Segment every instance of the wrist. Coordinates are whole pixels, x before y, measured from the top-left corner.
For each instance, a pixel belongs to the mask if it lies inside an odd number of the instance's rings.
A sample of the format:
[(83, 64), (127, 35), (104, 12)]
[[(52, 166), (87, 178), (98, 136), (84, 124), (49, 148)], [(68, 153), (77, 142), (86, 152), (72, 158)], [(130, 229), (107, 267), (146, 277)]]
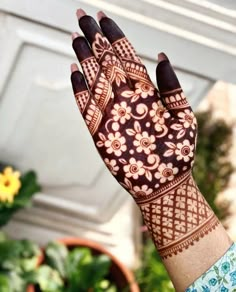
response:
[(191, 172), (188, 172), (167, 185), (159, 189), (143, 199), (139, 198), (137, 202), (140, 207), (142, 213), (146, 224), (153, 237), (153, 240), (160, 254), (163, 259), (176, 255), (187, 249), (213, 230), (219, 225), (219, 221), (205, 199), (200, 192), (192, 176)]

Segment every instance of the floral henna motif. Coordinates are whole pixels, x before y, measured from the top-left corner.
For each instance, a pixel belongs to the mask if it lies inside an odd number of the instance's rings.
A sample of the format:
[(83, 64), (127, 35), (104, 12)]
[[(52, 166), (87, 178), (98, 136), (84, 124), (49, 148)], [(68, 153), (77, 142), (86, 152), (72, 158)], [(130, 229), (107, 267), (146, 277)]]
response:
[(99, 33), (95, 34), (95, 39), (92, 45), (93, 51), (95, 56), (103, 70), (104, 73), (108, 81), (112, 84), (115, 82), (118, 87), (122, 84), (120, 83), (126, 84), (126, 74), (121, 63), (119, 59), (114, 53), (112, 47), (105, 37), (104, 37)]

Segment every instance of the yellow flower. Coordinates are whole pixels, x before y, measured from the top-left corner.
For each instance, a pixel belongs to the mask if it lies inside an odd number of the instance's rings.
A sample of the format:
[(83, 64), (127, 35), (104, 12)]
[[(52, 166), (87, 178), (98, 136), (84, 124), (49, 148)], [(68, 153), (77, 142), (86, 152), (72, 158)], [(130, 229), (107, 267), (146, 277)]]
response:
[(14, 170), (10, 167), (6, 167), (2, 173), (0, 173), (0, 201), (12, 203), (14, 199), (14, 196), (17, 195), (21, 186), (21, 183), (19, 178), (20, 176), (20, 172), (18, 171), (12, 171)]

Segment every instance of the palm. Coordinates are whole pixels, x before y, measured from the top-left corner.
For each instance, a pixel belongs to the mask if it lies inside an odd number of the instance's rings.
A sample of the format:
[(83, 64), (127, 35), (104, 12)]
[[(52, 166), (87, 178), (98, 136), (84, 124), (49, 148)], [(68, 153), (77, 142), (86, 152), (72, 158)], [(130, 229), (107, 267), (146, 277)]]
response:
[[(196, 133), (196, 120), (192, 112), (188, 109), (184, 109), (178, 113), (177, 117), (173, 117), (163, 105), (157, 94), (146, 85), (147, 91), (153, 92), (152, 96), (147, 95), (145, 99), (140, 96), (136, 101), (129, 100), (121, 93), (119, 97), (119, 102), (115, 103), (106, 114), (103, 119), (94, 138), (95, 143), (104, 161), (111, 172), (123, 186), (136, 196), (146, 195), (169, 182), (179, 175), (190, 170), (193, 161), (194, 145)], [(133, 96), (137, 95), (133, 90)]]

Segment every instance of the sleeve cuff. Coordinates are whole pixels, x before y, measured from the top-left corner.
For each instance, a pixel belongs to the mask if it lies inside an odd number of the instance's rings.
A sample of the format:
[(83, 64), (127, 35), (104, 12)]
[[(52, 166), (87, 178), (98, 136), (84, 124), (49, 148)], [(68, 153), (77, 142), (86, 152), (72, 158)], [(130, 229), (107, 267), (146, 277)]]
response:
[(184, 292), (215, 292), (213, 291), (220, 292), (229, 292), (236, 291), (236, 245), (234, 242), (231, 246), (221, 258), (203, 274), (190, 286)]

